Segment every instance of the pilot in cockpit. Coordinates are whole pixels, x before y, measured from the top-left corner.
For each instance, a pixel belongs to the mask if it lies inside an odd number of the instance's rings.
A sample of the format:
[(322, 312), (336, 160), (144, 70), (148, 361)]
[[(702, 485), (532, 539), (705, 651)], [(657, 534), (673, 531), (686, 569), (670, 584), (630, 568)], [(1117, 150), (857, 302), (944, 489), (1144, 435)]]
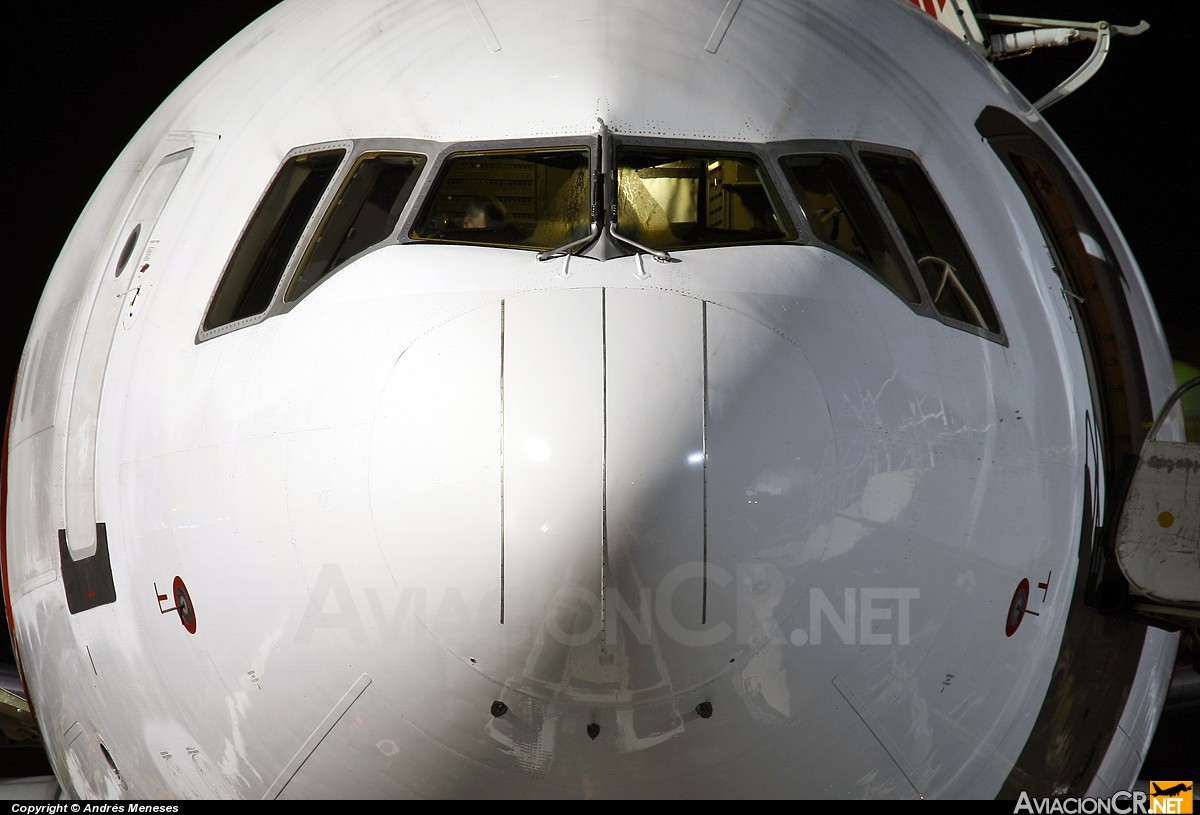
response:
[(468, 201), (461, 223), (461, 229), (476, 231), (476, 235), (471, 237), (461, 236), (461, 239), (476, 242), (519, 245), (524, 243), (525, 235), (509, 217), (503, 205), (495, 199), (488, 197), (476, 197)]
[(461, 223), (463, 229), (499, 229), (506, 225), (508, 220), (501, 205), (493, 199), (487, 198), (474, 198), (469, 201)]

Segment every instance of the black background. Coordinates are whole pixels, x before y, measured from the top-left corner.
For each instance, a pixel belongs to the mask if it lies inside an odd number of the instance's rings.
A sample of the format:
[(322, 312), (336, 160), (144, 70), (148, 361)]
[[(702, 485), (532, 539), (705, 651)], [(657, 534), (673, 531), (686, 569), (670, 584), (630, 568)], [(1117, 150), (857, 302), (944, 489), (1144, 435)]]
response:
[[(0, 383), (10, 389), (38, 298), (61, 247), (91, 193), (125, 144), (165, 97), (209, 54), (275, 3), (256, 0), (222, 3), (128, 0), (122, 3), (79, 2), (9, 3), (3, 21), (3, 222), (3, 351), (0, 357)], [(1115, 37), (1105, 65), (1084, 87), (1046, 111), (1047, 118), (1085, 168), (1123, 230), (1155, 299), (1175, 357), (1200, 367), (1200, 312), (1193, 241), (1197, 236), (1196, 207), (1187, 195), (1194, 181), (1191, 101), (1197, 98), (1192, 3), (1184, 0), (1115, 1), (1111, 0), (979, 0), (979, 11), (1130, 26), (1145, 18), (1151, 27), (1138, 37)], [(1200, 725), (1197, 707), (1192, 703), (1167, 714), (1143, 775), (1148, 778), (1192, 778), (1200, 774), (1197, 741), (1189, 730)], [(1076, 44), (1001, 63), (1001, 67), (1032, 100), (1038, 98), (1085, 61), (1091, 46)], [(0, 636), (0, 662), (11, 662), (6, 639)]]

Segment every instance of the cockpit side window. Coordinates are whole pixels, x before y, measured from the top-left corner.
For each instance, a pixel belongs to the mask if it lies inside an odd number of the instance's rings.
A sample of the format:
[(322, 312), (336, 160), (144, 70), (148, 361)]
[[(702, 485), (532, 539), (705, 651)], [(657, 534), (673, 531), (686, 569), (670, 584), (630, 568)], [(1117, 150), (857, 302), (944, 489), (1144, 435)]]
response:
[(981, 276), (947, 210), (920, 166), (914, 161), (901, 156), (863, 151), (860, 156), (914, 259), (933, 305), (943, 317), (999, 334), (999, 321), (988, 296)]
[(590, 149), (577, 146), (558, 148), (455, 153), (446, 159), (409, 234), (413, 240), (527, 248), (544, 250), (559, 246), (588, 235), (591, 220), (590, 173)]
[(695, 248), (773, 242), (795, 238), (794, 231), (776, 203), (762, 166), (754, 156), (631, 146), (618, 147), (616, 158), (617, 190), (617, 227), (621, 235), (657, 249)]
[(815, 237), (849, 255), (900, 296), (912, 304), (920, 301), (920, 295), (890, 234), (883, 226), (858, 177), (845, 159), (835, 154), (807, 154), (783, 157), (781, 164)]
[(350, 258), (388, 236), (394, 230), (426, 158), (421, 155), (374, 152), (360, 156), (326, 213), (285, 296), (286, 301), (294, 301)]
[(270, 304), (296, 246), (346, 153), (344, 148), (301, 153), (285, 161), (247, 225), (227, 265), (213, 297), (203, 324), (203, 330), (210, 331), (263, 313)]

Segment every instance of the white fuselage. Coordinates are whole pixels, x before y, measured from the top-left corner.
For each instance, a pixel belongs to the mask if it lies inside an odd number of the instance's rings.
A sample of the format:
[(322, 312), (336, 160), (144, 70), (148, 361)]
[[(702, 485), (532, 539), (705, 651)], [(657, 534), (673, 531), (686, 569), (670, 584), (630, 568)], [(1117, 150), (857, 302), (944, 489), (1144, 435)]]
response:
[[(420, 3), (288, 1), (275, 8), (202, 66), (135, 136), (86, 209), (46, 288), (23, 360), (8, 434), (7, 584), (25, 678), (57, 774), (72, 797), (996, 797), (1026, 744), (1054, 673), (1077, 577), (1094, 410), (1085, 357), (1033, 213), (974, 125), (983, 106), (1007, 109), (1056, 146), (1048, 127), (986, 63), (907, 3), (744, 3), (706, 2)], [(758, 154), (785, 191), (776, 158), (820, 139), (902, 149), (918, 156), (971, 250), (1003, 327), (999, 341), (921, 314), (844, 256), (804, 241), (672, 251), (672, 264), (645, 256), (535, 258), (533, 251), (409, 242), (403, 238), (442, 153), (557, 138), (593, 145), (599, 118), (615, 137), (723, 145)], [(242, 227), (290, 149), (365, 140), (429, 156), (396, 237), (345, 264), (286, 310), (200, 341), (197, 330)], [(64, 604), (58, 529), (82, 556), (97, 522), (105, 524), (116, 600), (72, 615)], [(164, 157), (192, 151), (136, 249), (136, 271), (113, 275), (135, 198)], [(1136, 270), (1133, 302), (1151, 394), (1169, 392), (1171, 370)], [(1146, 706), (1160, 707), (1174, 640), (1158, 631), (1146, 637)], [(1019, 628), (1005, 629), (1021, 581), (1033, 587)], [(187, 586), (192, 625), (176, 611), (175, 579)], [(1132, 782), (1127, 767), (1095, 782), (1098, 791)], [(1120, 748), (1137, 752), (1153, 726), (1143, 722)], [(1105, 214), (1124, 267), (1137, 270)]]

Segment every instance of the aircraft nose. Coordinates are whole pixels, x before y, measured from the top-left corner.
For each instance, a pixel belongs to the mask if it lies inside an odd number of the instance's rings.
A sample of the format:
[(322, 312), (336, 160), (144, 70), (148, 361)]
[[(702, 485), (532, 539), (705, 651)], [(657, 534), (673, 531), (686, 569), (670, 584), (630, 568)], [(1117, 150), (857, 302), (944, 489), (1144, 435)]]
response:
[(826, 401), (802, 351), (768, 327), (703, 299), (663, 291), (590, 288), (522, 293), (455, 318), (426, 334), (399, 357), (375, 415), (370, 468), (372, 510), (383, 557), (429, 634), (458, 658), (504, 686), (549, 701), (629, 701), (701, 686), (778, 631), (768, 631), (763, 614), (781, 622), (805, 590), (802, 563), (813, 556), (813, 533), (832, 507), (833, 440)]

